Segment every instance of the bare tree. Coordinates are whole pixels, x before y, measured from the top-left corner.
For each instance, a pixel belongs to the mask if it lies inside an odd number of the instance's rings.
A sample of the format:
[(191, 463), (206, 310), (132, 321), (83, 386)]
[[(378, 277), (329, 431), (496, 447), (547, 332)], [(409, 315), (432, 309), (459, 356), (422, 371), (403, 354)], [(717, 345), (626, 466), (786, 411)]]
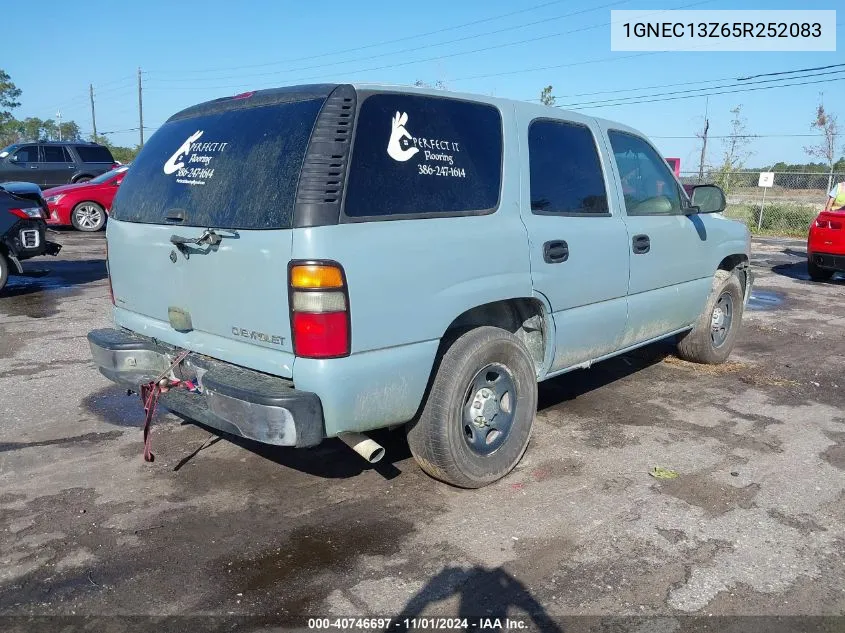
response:
[(738, 105), (730, 110), (732, 117), (730, 124), (730, 133), (722, 140), (723, 148), (722, 162), (717, 177), (718, 184), (728, 193), (731, 187), (731, 175), (742, 168), (745, 162), (752, 154), (749, 148), (752, 136), (747, 129), (747, 119), (742, 116), (742, 105)]
[(553, 85), (549, 85), (542, 89), (540, 96), (540, 101), (542, 105), (549, 106), (556, 106), (556, 97), (552, 93), (553, 89)]
[(822, 159), (828, 165), (828, 181), (827, 190), (829, 191), (832, 187), (834, 164), (836, 157), (836, 151), (839, 134), (838, 124), (836, 115), (827, 113), (823, 104), (821, 102), (817, 107), (815, 119), (811, 123), (811, 128), (820, 132), (823, 138), (817, 145), (803, 148), (809, 156)]

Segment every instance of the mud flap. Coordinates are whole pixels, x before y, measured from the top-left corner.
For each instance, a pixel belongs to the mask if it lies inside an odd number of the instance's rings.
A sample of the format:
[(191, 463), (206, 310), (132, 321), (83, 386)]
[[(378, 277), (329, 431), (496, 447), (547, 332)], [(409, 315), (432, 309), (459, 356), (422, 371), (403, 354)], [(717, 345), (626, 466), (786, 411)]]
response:
[(23, 274), (23, 269), (21, 264), (17, 257), (10, 252), (6, 253), (6, 259), (10, 262), (12, 268), (9, 273), (19, 275)]

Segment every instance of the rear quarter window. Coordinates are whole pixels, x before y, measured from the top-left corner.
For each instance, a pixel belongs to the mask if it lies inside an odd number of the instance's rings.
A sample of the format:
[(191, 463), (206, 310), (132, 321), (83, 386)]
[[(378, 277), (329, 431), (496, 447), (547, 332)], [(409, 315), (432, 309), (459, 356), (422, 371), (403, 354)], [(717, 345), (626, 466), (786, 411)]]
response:
[(494, 106), (445, 98), (403, 94), (375, 94), (366, 98), (360, 107), (344, 205), (344, 214), (350, 218), (392, 218), (421, 215), (457, 215), (491, 211), (497, 207), (499, 199), (503, 145), (501, 115)]
[(114, 161), (112, 154), (108, 148), (100, 146), (75, 146), (74, 148), (82, 161), (86, 163), (113, 163)]

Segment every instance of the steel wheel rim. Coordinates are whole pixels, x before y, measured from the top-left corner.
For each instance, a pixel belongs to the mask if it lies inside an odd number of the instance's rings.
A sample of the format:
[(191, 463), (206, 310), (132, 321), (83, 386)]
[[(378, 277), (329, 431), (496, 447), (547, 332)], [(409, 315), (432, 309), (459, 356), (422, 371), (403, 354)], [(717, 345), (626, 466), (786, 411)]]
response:
[(86, 204), (78, 207), (75, 212), (77, 223), (80, 227), (92, 229), (98, 227), (102, 219), (103, 218), (99, 209), (93, 205)]
[(711, 317), (711, 340), (714, 348), (720, 348), (726, 341), (731, 328), (734, 313), (733, 296), (728, 292), (724, 292), (719, 297), (714, 307)]
[(508, 439), (514, 422), (517, 399), (516, 383), (510, 370), (504, 365), (497, 363), (490, 363), (477, 372), (467, 387), (462, 407), (461, 426), (461, 434), (468, 448), (473, 452), (482, 456), (490, 455), (500, 448)]

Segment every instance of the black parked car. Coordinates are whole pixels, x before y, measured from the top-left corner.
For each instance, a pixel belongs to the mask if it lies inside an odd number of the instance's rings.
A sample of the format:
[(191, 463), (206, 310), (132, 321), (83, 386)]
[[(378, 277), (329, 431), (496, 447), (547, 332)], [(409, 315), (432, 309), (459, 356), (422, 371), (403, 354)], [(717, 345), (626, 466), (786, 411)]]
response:
[(46, 254), (57, 255), (61, 249), (60, 245), (46, 239), (46, 220), (48, 208), (37, 185), (25, 182), (0, 182), (0, 291), (4, 288), (11, 274), (26, 274), (21, 265), (22, 260)]
[(30, 182), (45, 188), (72, 183), (85, 182), (118, 166), (109, 149), (99, 144), (84, 142), (51, 142), (41, 141), (37, 142), (13, 144), (0, 151), (0, 182), (7, 181)]

